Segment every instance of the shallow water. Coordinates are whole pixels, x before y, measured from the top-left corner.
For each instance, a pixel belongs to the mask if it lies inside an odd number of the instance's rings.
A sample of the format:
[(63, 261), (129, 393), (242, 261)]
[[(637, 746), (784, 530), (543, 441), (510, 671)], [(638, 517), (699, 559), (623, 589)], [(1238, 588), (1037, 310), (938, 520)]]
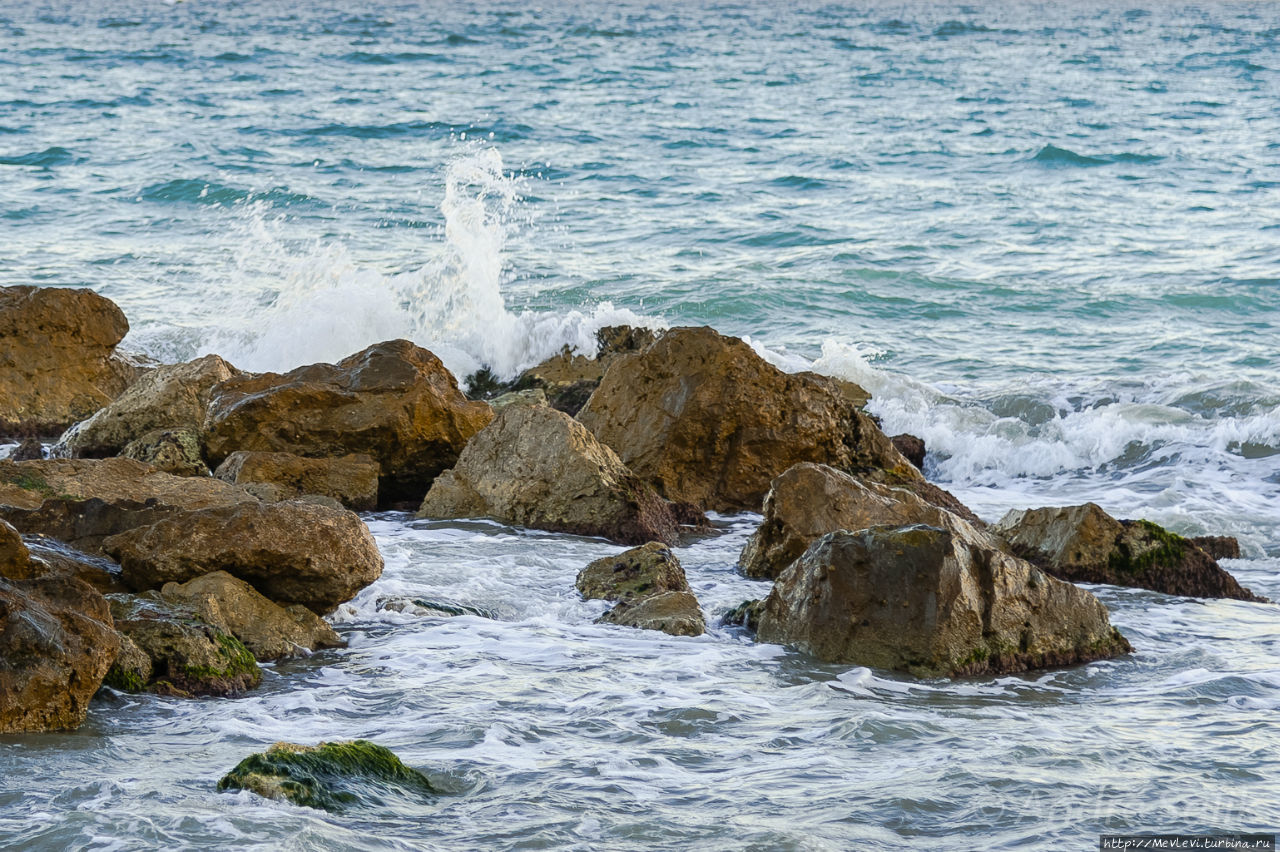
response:
[[(126, 344), (171, 360), (215, 350), (247, 369), (286, 369), (404, 335), (436, 351), (460, 375), (485, 364), (507, 375), (615, 321), (711, 325), (749, 338), (780, 367), (817, 369), (865, 384), (887, 429), (925, 437), (928, 472), (990, 520), (1012, 508), (1093, 500), (1121, 517), (1147, 517), (1185, 533), (1237, 534), (1248, 558), (1227, 565), (1254, 592), (1280, 598), (1280, 329), (1280, 8), (1262, 3), (1185, 6), (1074, 4), (629, 4), (380, 3), (366, 6), (194, 3), (0, 4), (0, 283), (90, 286), (122, 304), (134, 327)], [(484, 525), (434, 525), (386, 514), (370, 521), (389, 565), (383, 578), (335, 617), (351, 648), (272, 668), (254, 695), (217, 702), (108, 695), (75, 734), (0, 738), (0, 838), (16, 848), (849, 848), (935, 848), (957, 834), (970, 849), (1087, 847), (1101, 830), (1277, 830), (1277, 607), (1096, 589), (1138, 651), (1131, 658), (1046, 674), (923, 685), (751, 643), (733, 629), (682, 640), (592, 625), (604, 605), (577, 600), (572, 577), (610, 544)], [(456, 792), (426, 807), (394, 806), (335, 817), (211, 790), (221, 773), (267, 742), (359, 736), (379, 740)], [(679, 550), (709, 619), (767, 587), (736, 576), (732, 566), (755, 517)], [(392, 594), (485, 606), (496, 618), (425, 618), (377, 609)]]

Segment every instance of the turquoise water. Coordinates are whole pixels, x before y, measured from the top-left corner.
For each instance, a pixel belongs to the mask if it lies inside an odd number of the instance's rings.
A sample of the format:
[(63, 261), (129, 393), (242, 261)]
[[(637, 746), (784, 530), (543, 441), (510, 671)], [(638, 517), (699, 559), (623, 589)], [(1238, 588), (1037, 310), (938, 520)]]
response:
[[(127, 345), (170, 360), (215, 350), (246, 369), (281, 369), (344, 356), (377, 340), (406, 335), (437, 352), (460, 375), (484, 364), (509, 375), (617, 320), (662, 325), (705, 323), (748, 338), (781, 367), (818, 369), (866, 384), (888, 429), (926, 437), (929, 473), (990, 519), (1011, 508), (1094, 500), (1121, 517), (1145, 516), (1183, 532), (1237, 534), (1248, 558), (1229, 567), (1259, 593), (1280, 595), (1280, 8), (1272, 4), (924, 4), (506, 3), (240, 4), (0, 4), (0, 283), (90, 286), (120, 303), (133, 323)], [(1050, 675), (918, 688), (865, 671), (830, 669), (718, 630), (705, 640), (662, 640), (592, 627), (593, 605), (575, 601), (572, 573), (608, 546), (520, 531), (423, 525), (392, 515), (373, 524), (390, 568), (339, 620), (353, 650), (282, 670), (258, 696), (219, 703), (120, 698), (102, 704), (79, 734), (3, 740), (0, 833), (27, 847), (278, 847), (297, 830), (294, 848), (689, 848), (934, 848), (952, 832), (969, 848), (1085, 848), (1102, 827), (1276, 829), (1276, 609), (1099, 590), (1139, 650), (1133, 659)], [(412, 763), (468, 779), (427, 815), (380, 812), (355, 823), (210, 791), (220, 773), (266, 741), (379, 735)], [(709, 617), (761, 589), (731, 571), (752, 517), (724, 520), (735, 531), (681, 550)], [(494, 608), (500, 620), (425, 621), (377, 609), (379, 595), (430, 593)]]

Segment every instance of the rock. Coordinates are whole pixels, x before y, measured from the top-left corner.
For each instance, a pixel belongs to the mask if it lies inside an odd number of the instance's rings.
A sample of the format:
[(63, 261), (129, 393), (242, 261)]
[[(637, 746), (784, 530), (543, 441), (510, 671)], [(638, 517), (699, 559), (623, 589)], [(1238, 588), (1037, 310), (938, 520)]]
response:
[(497, 618), (495, 613), (485, 608), (445, 601), (403, 596), (390, 596), (378, 598), (375, 603), (375, 609), (379, 611), (388, 611), (424, 617), (455, 617), (469, 615), (491, 619)]
[(43, 534), (90, 553), (99, 552), (102, 540), (111, 535), (199, 509), (258, 502), (257, 498), (238, 487), (210, 478), (172, 476), (137, 460), (114, 458), (110, 459), (51, 459), (42, 461), (14, 462), (0, 460), (0, 517), (27, 534)]
[(0, 733), (75, 729), (85, 720), (90, 699), (100, 686), (120, 647), (104, 597), (86, 584), (71, 577), (50, 576), (27, 580), (0, 580)]
[(127, 446), (152, 432), (183, 430), (198, 434), (204, 422), (214, 386), (242, 373), (217, 355), (207, 355), (190, 362), (157, 367), (140, 378), (108, 405), (68, 430), (54, 448), (54, 455), (75, 458), (100, 458), (118, 455)]
[(486, 403), (468, 401), (457, 387), (456, 381), (435, 355), (403, 339), (376, 344), (334, 365), (316, 363), (287, 373), (236, 377), (216, 385), (205, 430), (206, 452), (211, 465), (219, 465), (235, 450), (289, 453), (310, 458), (329, 458), (365, 453), (381, 464), (379, 495), (385, 505), (422, 498), (436, 475), (454, 464), (467, 441), (490, 421), (493, 412)]
[(0, 287), (0, 436), (57, 435), (73, 423), (91, 415), (120, 395), (141, 371), (137, 363), (114, 351), (129, 329), (125, 316), (115, 304), (88, 289), (15, 287)]
[(7, 522), (0, 521), (0, 577), (12, 580), (19, 579), (29, 579), (36, 575), (27, 546), (24, 543), (19, 532)]
[(335, 458), (307, 458), (287, 453), (238, 451), (229, 455), (216, 470), (215, 476), (225, 481), (247, 486), (254, 482), (275, 485), (273, 502), (301, 497), (305, 495), (319, 495), (332, 498), (344, 507), (357, 511), (371, 511), (376, 508), (380, 467), (372, 457), (364, 454), (353, 454)]
[(124, 692), (143, 692), (155, 679), (154, 668), (150, 657), (126, 635), (117, 633), (120, 644), (120, 650), (103, 681), (103, 685)]
[(758, 628), (760, 616), (763, 611), (764, 601), (759, 599), (752, 599), (741, 603), (723, 615), (720, 622), (721, 626), (732, 626), (741, 627), (754, 633)]
[(245, 759), (219, 781), (217, 790), (246, 790), (269, 799), (286, 800), (297, 805), (338, 812), (357, 804), (381, 804), (384, 798), (401, 798), (430, 799), (437, 791), (428, 778), (420, 772), (406, 766), (388, 749), (364, 740), (306, 746), (277, 742), (264, 753), (254, 754)]
[(623, 601), (598, 619), (596, 623), (606, 623), (643, 629), (658, 630), (674, 636), (699, 636), (705, 632), (705, 621), (697, 599), (692, 593), (685, 591), (671, 591)]
[(610, 364), (620, 355), (640, 351), (654, 342), (656, 336), (652, 330), (627, 326), (612, 326), (601, 329), (597, 334), (598, 349), (593, 357), (574, 353), (566, 346), (559, 354), (524, 372), (513, 385), (516, 391), (533, 388), (543, 390), (549, 405), (572, 416), (577, 414), (597, 387)]
[(638, 476), (652, 483), (665, 498), (720, 511), (758, 510), (773, 477), (800, 461), (822, 462), (849, 471), (884, 470), (903, 481), (921, 479), (921, 474), (906, 461), (869, 417), (855, 405), (839, 382), (812, 374), (787, 374), (767, 363), (743, 341), (718, 334), (710, 328), (678, 328), (667, 332), (641, 353), (617, 356), (578, 418), (599, 440), (611, 447)]
[(303, 655), (322, 648), (342, 647), (346, 644), (326, 622), (310, 610), (297, 604), (284, 609), (258, 593), (251, 585), (223, 571), (216, 571), (181, 584), (170, 582), (161, 587), (160, 596), (166, 601), (188, 606), (208, 623), (234, 636), (241, 641), (258, 660), (266, 661)]
[(674, 544), (678, 528), (670, 506), (622, 464), (612, 450), (597, 441), (584, 427), (562, 412), (547, 408), (523, 406), (502, 409), (491, 424), (470, 441), (454, 468), (436, 479), (417, 516), (427, 518), (491, 517), (506, 523), (580, 535), (601, 536), (626, 545), (653, 541)]
[(651, 542), (616, 555), (596, 560), (587, 565), (577, 576), (576, 587), (585, 598), (614, 601), (634, 599), (669, 591), (690, 591), (683, 568), (669, 547), (657, 542)]
[[(131, 691), (144, 690), (183, 697), (236, 695), (258, 686), (262, 674), (252, 655), (234, 636), (206, 622), (191, 608), (163, 600), (155, 592), (144, 595), (108, 595), (116, 630), (131, 642), (138, 652), (131, 650), (108, 675), (108, 685)], [(140, 662), (139, 652), (149, 660), (150, 676), (144, 677), (147, 666)]]
[(997, 548), (992, 536), (951, 515), (943, 515), (944, 528), (920, 525), (874, 527), (854, 532), (841, 530), (823, 535), (780, 575), (760, 614), (757, 641), (792, 645), (825, 661), (901, 671), (920, 677), (994, 674), (1073, 664), (1112, 657), (1131, 651), (1129, 644), (1110, 624), (1106, 608), (1088, 591), (1045, 575), (1038, 568)]
[(170, 582), (182, 583), (216, 571), (224, 571), (247, 582), (271, 600), (283, 606), (300, 603), (320, 615), (330, 611), (379, 577), (384, 564), (369, 530), (355, 513), (295, 501), (267, 504), (255, 502), (196, 511), (113, 536), (103, 543), (104, 551), (121, 563), (124, 579), (134, 590), (157, 589)]
[(507, 392), (488, 401), (495, 412), (509, 406), (545, 406), (549, 404), (546, 392), (540, 386), (526, 390)]
[(891, 442), (908, 461), (918, 469), (923, 470), (926, 453), (926, 448), (923, 440), (915, 436), (905, 433), (890, 437)]
[(840, 529), (857, 530), (877, 525), (943, 524), (944, 510), (925, 501), (908, 490), (860, 480), (825, 465), (802, 463), (789, 469), (775, 479), (764, 503), (764, 520), (748, 540), (739, 561), (740, 569), (745, 576), (755, 579), (774, 579), (822, 535)]
[(83, 553), (59, 541), (42, 536), (24, 536), (23, 540), (29, 551), (30, 577), (60, 576), (78, 579), (88, 584), (103, 594), (127, 591), (120, 575), (119, 566), (104, 557)]
[(12, 461), (18, 461), (39, 460), (45, 458), (44, 444), (37, 438), (33, 437), (29, 437), (20, 442), (18, 446), (14, 448), (7, 458)]
[(1228, 559), (1238, 559), (1242, 557), (1238, 540), (1231, 536), (1198, 536), (1187, 539), (1194, 545), (1202, 550), (1215, 560)]
[(201, 452), (199, 434), (190, 428), (170, 430), (156, 430), (148, 433), (126, 445), (120, 452), (120, 456), (144, 462), (163, 472), (186, 477), (209, 477), (210, 473), (208, 466), (204, 463)]
[(1074, 582), (1101, 583), (1142, 588), (1174, 595), (1265, 601), (1242, 587), (1207, 554), (1191, 542), (1148, 521), (1117, 521), (1094, 503), (1079, 506), (1012, 511), (1006, 514), (992, 530), (1007, 541), (1014, 552), (1059, 578)]

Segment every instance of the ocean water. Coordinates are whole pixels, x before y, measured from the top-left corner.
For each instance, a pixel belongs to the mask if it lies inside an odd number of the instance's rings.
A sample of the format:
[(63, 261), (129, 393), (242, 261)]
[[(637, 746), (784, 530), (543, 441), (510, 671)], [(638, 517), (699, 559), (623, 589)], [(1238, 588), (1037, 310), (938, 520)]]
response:
[[(509, 376), (568, 345), (590, 351), (595, 329), (614, 323), (707, 324), (744, 337), (783, 369), (815, 369), (865, 384), (887, 429), (925, 437), (928, 473), (989, 520), (1012, 508), (1094, 501), (1121, 517), (1147, 517), (1186, 534), (1236, 534), (1247, 557), (1226, 566), (1255, 592), (1280, 599), (1280, 6), (1267, 3), (642, 3), (53, 3), (0, 3), (0, 283), (91, 287), (121, 304), (133, 325), (125, 345), (169, 361), (217, 351), (245, 369), (276, 370), (342, 357), (378, 340), (406, 336), (435, 351), (461, 376), (483, 365)], [(1090, 849), (1101, 831), (1280, 830), (1280, 608), (1097, 587), (1136, 654), (1120, 660), (1008, 678), (919, 683), (864, 669), (824, 665), (722, 628), (693, 640), (592, 625), (603, 605), (579, 600), (571, 581), (583, 563), (620, 549), (606, 543), (484, 524), (434, 524), (386, 513), (368, 518), (388, 563), (384, 577), (333, 616), (351, 648), (269, 668), (264, 687), (239, 700), (190, 701), (106, 694), (77, 733), (0, 738), (0, 845), (26, 849), (612, 849)], [(335, 816), (212, 789), (239, 758), (274, 741), (359, 737), (378, 739), (453, 791), (428, 805), (395, 803)], [(768, 588), (733, 572), (755, 515), (718, 518), (719, 532), (678, 549), (709, 619)], [(481, 605), (495, 617), (426, 618), (379, 608), (397, 594)]]

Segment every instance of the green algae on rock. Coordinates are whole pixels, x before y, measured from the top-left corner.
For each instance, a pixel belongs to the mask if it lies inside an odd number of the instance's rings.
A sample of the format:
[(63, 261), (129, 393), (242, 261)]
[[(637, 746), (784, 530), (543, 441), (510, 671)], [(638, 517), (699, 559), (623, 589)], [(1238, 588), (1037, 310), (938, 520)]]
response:
[(243, 760), (218, 782), (217, 789), (221, 791), (243, 789), (271, 799), (286, 800), (298, 805), (334, 812), (359, 804), (384, 804), (384, 799), (397, 796), (429, 797), (439, 793), (424, 774), (407, 766), (389, 749), (365, 740), (356, 740), (307, 746), (288, 743), (276, 743), (265, 752), (253, 754)]

